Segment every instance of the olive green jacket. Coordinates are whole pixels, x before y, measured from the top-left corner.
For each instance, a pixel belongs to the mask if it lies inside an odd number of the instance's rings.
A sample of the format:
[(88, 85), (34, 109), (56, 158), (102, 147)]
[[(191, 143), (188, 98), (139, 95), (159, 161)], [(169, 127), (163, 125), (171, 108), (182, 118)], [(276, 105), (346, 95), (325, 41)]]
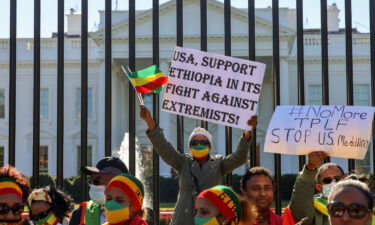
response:
[(304, 218), (308, 219), (302, 224), (321, 225), (329, 225), (329, 221), (327, 216), (323, 214), (314, 208), (314, 196), (316, 183), (315, 178), (317, 172), (306, 169), (306, 165), (298, 176), (293, 190), (290, 205), (290, 209), (296, 221), (300, 221)]
[(247, 157), (250, 147), (250, 141), (246, 142), (244, 138), (240, 139), (236, 152), (226, 156), (217, 155), (211, 154), (208, 160), (201, 166), (195, 161), (191, 155), (178, 152), (172, 145), (171, 143), (166, 140), (162, 131), (158, 126), (154, 130), (146, 132), (156, 152), (160, 155), (163, 160), (177, 171), (179, 183), (179, 190), (178, 197), (174, 214), (171, 224), (174, 225), (194, 225), (194, 200), (198, 193), (196, 193), (197, 189), (195, 183), (198, 183), (201, 191), (220, 184), (222, 182), (224, 175), (237, 168), (247, 162)]

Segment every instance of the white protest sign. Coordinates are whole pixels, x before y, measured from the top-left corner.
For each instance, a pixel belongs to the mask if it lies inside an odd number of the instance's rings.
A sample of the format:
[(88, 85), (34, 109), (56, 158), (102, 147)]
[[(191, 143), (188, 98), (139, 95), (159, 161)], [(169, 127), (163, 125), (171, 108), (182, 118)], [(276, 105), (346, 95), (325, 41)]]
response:
[(165, 86), (165, 92), (161, 110), (171, 113), (211, 122), (221, 124), (246, 130), (251, 129), (246, 123), (256, 111), (261, 90), (263, 78), (265, 71), (265, 64), (216, 54), (209, 53), (191, 49), (176, 47), (173, 56), (169, 74), (169, 81)]
[(264, 150), (266, 152), (286, 154), (305, 155), (312, 151), (325, 151), (331, 156), (344, 158), (363, 159), (365, 156), (370, 143), (372, 124), (375, 108), (373, 107), (347, 106), (278, 106), (275, 111), (272, 118), (267, 131)]

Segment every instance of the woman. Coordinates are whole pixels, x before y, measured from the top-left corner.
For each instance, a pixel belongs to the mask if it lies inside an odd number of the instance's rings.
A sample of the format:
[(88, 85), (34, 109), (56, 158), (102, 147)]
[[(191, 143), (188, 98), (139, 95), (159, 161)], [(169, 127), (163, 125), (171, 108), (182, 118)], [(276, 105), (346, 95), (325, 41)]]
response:
[(73, 201), (71, 197), (63, 192), (54, 188), (48, 186), (40, 189), (36, 189), (32, 191), (28, 198), (28, 203), (30, 210), (30, 218), (35, 224), (50, 225), (68, 225), (69, 223), (70, 212), (72, 211), (73, 207), (72, 203)]
[(329, 214), (329, 220), (331, 225), (351, 224), (352, 225), (366, 225), (370, 224), (373, 214), (372, 207), (373, 209), (373, 198), (371, 193), (368, 188), (364, 183), (357, 180), (345, 180), (341, 181), (334, 186), (330, 194), (328, 199), (329, 203), (327, 206)]
[[(210, 154), (210, 152), (213, 148), (212, 136), (209, 132), (202, 128), (198, 127), (194, 129), (189, 138), (189, 145), (190, 153), (184, 154), (176, 150), (165, 138), (161, 129), (152, 118), (150, 112), (146, 107), (141, 105), (140, 112), (140, 116), (147, 124), (148, 128), (147, 133), (148, 137), (153, 145), (155, 151), (160, 155), (163, 160), (177, 171), (179, 182), (179, 192), (174, 215), (171, 224), (173, 225), (190, 224), (194, 224), (194, 202), (196, 197), (201, 191), (221, 183), (225, 175), (247, 162), (247, 157), (250, 147), (251, 131), (245, 131), (240, 140), (236, 152), (226, 156)], [(248, 122), (249, 127), (255, 128), (257, 124), (257, 117), (253, 116)]]
[(144, 191), (143, 184), (136, 178), (129, 174), (124, 173), (117, 176), (112, 179), (108, 184), (105, 191), (105, 202), (104, 206), (106, 217), (108, 222), (104, 225), (148, 225), (142, 217), (143, 211), (142, 207), (144, 195)]
[(0, 224), (5, 225), (10, 225), (27, 224), (27, 221), (22, 221), (22, 213), (26, 204), (26, 200), (29, 193), (30, 186), (28, 181), (23, 174), (20, 173), (15, 167), (8, 165), (0, 168)]
[(240, 199), (234, 191), (230, 188), (222, 185), (218, 185), (202, 192), (198, 195), (195, 204), (196, 215), (194, 219), (195, 221), (195, 225), (238, 225), (236, 224), (248, 225), (253, 224), (256, 220), (255, 221), (256, 216), (255, 209), (248, 201), (244, 199)]

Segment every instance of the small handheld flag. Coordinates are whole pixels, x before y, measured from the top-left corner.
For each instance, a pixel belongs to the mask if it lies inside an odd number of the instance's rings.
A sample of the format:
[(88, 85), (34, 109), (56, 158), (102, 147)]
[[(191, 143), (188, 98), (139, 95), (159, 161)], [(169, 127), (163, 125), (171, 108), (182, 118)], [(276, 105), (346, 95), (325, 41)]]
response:
[(143, 94), (152, 92), (156, 93), (160, 93), (163, 85), (168, 82), (168, 77), (165, 76), (159, 69), (156, 65), (152, 65), (152, 66), (146, 68), (138, 71), (132, 72), (129, 76), (130, 80), (132, 83), (137, 92)]

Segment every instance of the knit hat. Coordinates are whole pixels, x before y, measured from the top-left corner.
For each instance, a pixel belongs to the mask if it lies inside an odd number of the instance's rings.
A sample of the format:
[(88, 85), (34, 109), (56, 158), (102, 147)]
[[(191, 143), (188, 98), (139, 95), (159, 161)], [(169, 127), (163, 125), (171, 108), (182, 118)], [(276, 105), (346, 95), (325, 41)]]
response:
[(19, 196), (21, 200), (22, 198), (23, 200), (23, 193), (21, 187), (16, 183), (14, 179), (7, 177), (4, 177), (0, 178), (0, 195), (5, 194), (15, 194)]
[(124, 174), (120, 174), (112, 179), (108, 184), (106, 188), (105, 192), (112, 188), (118, 188), (123, 191), (126, 195), (128, 195), (131, 201), (134, 208), (135, 212), (137, 212), (141, 209), (143, 201), (144, 195), (144, 191), (143, 184), (138, 179), (133, 176), (129, 174), (123, 173)]
[(231, 221), (230, 225), (235, 225), (239, 224), (240, 218), (241, 220), (242, 212), (241, 205), (236, 193), (230, 188), (222, 185), (217, 186), (213, 187), (202, 192), (198, 195), (197, 199), (202, 198), (207, 199), (225, 218), (229, 221)]
[(192, 132), (190, 135), (188, 142), (189, 144), (189, 149), (190, 147), (190, 143), (194, 136), (198, 135), (202, 135), (206, 137), (210, 144), (210, 149), (214, 148), (213, 147), (212, 142), (212, 135), (205, 129), (200, 127), (196, 127)]

